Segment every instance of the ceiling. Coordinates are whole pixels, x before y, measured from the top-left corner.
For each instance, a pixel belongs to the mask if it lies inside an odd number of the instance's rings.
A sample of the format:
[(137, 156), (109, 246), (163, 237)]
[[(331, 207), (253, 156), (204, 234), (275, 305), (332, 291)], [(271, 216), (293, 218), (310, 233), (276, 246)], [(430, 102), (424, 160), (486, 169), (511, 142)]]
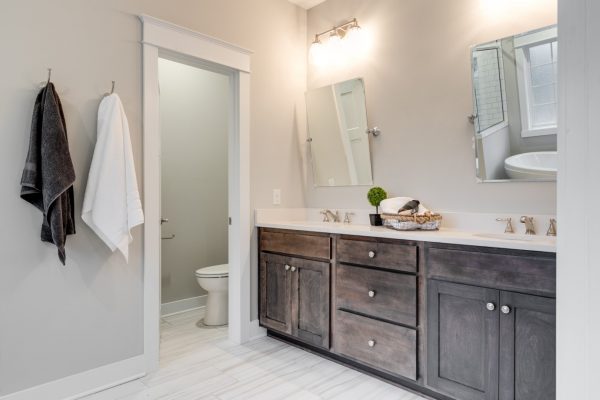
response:
[(321, 3), (322, 3), (327, 0), (289, 0), (290, 2), (295, 4), (303, 8), (308, 9), (309, 9)]

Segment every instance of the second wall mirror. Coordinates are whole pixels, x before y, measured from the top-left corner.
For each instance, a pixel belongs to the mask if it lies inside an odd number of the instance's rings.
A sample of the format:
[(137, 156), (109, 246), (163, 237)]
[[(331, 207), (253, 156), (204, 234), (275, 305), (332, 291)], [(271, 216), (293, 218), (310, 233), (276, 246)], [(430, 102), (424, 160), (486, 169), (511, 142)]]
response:
[(338, 186), (373, 185), (366, 109), (364, 81), (358, 78), (308, 91), (306, 95), (309, 140), (310, 146), (314, 181), (316, 186)]
[(471, 118), (475, 129), (476, 165), (477, 177), (481, 182), (522, 180), (527, 181), (556, 180), (557, 168), (557, 29), (555, 25), (524, 33), (472, 47), (472, 66), (474, 114)]

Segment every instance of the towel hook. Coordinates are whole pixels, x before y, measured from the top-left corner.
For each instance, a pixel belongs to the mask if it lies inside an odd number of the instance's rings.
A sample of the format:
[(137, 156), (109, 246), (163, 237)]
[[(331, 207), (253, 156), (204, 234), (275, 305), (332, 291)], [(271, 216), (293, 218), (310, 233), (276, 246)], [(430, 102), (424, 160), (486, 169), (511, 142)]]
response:
[(51, 68), (48, 68), (48, 75), (47, 84), (49, 84), (50, 83), (52, 70)]
[(114, 92), (115, 86), (115, 82), (113, 79), (112, 84), (111, 90), (110, 94), (113, 94)]

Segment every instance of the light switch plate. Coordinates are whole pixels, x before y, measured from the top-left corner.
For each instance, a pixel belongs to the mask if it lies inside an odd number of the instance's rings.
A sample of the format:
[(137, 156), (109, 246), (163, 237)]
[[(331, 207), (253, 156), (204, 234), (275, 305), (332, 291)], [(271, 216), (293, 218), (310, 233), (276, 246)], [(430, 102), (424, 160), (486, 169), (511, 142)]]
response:
[(280, 205), (281, 203), (281, 190), (279, 189), (273, 189), (273, 205)]

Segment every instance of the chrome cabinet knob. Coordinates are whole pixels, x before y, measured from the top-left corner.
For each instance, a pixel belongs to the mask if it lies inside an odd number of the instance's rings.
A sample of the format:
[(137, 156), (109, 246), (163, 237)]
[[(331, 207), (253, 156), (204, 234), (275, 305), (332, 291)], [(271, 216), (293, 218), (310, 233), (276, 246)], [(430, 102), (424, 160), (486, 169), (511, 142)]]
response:
[(368, 342), (368, 346), (370, 347), (374, 347), (376, 343), (377, 342), (373, 339), (370, 339)]
[(285, 265), (285, 269), (286, 271), (290, 270), (290, 266), (289, 265)]
[(496, 305), (494, 303), (490, 302), (489, 301), (486, 305), (487, 310), (492, 311), (494, 311), (496, 309)]
[(292, 265), (291, 270), (293, 272), (297, 271), (296, 270), (296, 267), (293, 267)]
[(511, 308), (509, 306), (505, 305), (504, 304), (501, 308), (501, 312), (504, 314), (509, 314), (511, 312)]
[(376, 254), (375, 251), (369, 251), (368, 255), (371, 259), (375, 258)]
[(370, 298), (374, 298), (376, 293), (374, 290), (370, 290), (368, 291), (368, 295)]

